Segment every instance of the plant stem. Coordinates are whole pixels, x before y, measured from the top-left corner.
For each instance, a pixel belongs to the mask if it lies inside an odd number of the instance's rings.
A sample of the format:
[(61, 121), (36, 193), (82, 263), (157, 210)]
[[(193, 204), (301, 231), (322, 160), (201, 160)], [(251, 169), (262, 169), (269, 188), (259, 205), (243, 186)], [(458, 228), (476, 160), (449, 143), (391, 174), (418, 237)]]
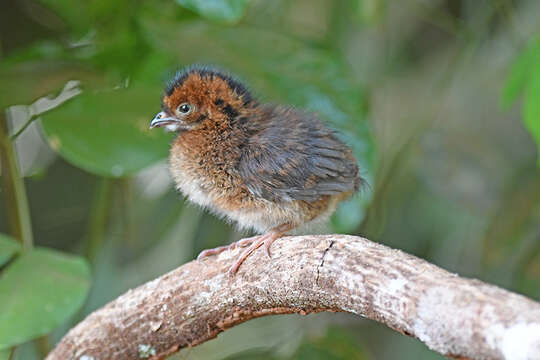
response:
[(34, 340), (35, 346), (40, 358), (43, 359), (45, 358), (51, 349), (51, 347), (48, 339), (48, 335), (44, 335)]
[(87, 243), (85, 251), (85, 256), (91, 264), (93, 264), (98, 251), (103, 241), (108, 218), (109, 218), (111, 193), (113, 182), (110, 178), (100, 178), (95, 190), (95, 194), (92, 206), (90, 221), (88, 228), (88, 234)]
[(27, 251), (31, 249), (33, 245), (33, 239), (28, 201), (24, 184), (24, 180), (21, 175), (13, 143), (8, 134), (8, 126), (5, 111), (0, 111), (0, 154), (1, 170), (4, 192), (6, 199), (7, 213), (10, 220), (11, 232), (15, 238), (19, 239), (23, 245), (23, 250)]
[(131, 178), (127, 177), (118, 179), (116, 183), (118, 187), (120, 199), (120, 218), (122, 222), (122, 229), (123, 237), (125, 244), (133, 244), (137, 242), (135, 226), (133, 219), (132, 211), (133, 205), (133, 198)]

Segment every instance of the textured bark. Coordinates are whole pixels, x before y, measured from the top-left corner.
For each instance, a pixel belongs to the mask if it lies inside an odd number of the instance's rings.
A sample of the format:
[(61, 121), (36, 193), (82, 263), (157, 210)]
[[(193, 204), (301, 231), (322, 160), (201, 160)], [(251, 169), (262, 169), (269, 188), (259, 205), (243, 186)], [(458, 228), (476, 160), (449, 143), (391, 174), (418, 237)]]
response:
[(477, 359), (540, 359), (540, 304), (525, 297), (476, 280), (461, 278), (413, 256), (358, 237), (342, 235), (283, 237), (272, 245), (272, 260), (260, 249), (248, 258), (234, 278), (227, 275), (227, 270), (239, 253), (238, 249), (189, 263), (159, 278), (128, 292), (90, 315), (68, 333), (48, 356), (47, 360), (84, 359), (135, 359), (148, 358), (161, 359), (185, 347), (194, 346), (213, 338), (226, 329), (253, 318), (275, 314), (301, 313), (305, 314), (324, 311), (340, 311), (354, 313), (382, 323), (404, 334), (416, 337), (433, 350), (450, 357)]

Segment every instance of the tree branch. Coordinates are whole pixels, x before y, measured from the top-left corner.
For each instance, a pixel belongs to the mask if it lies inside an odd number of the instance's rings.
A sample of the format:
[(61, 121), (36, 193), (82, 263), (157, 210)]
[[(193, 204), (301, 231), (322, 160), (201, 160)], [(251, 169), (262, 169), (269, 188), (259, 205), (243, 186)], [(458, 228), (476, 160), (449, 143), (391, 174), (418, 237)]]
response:
[(272, 314), (307, 313), (326, 311), (340, 311), (354, 313), (382, 323), (404, 334), (416, 337), (433, 350), (450, 357), (478, 359), (540, 359), (540, 304), (527, 298), (477, 280), (461, 278), (413, 256), (358, 237), (343, 235), (283, 237), (272, 245), (272, 260), (260, 249), (248, 258), (234, 277), (227, 276), (227, 270), (239, 253), (240, 249), (188, 263), (171, 272), (128, 292), (90, 315), (68, 333), (48, 356), (47, 360), (84, 359), (161, 359), (185, 347), (194, 346), (213, 338), (226, 329), (251, 319)]

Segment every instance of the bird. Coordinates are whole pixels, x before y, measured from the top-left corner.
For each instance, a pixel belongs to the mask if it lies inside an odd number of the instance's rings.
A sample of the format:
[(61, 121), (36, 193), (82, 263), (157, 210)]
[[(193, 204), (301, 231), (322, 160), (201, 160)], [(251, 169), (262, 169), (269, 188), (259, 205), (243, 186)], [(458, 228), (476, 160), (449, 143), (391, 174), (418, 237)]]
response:
[(365, 181), (359, 174), (359, 168), (350, 148), (339, 139), (335, 131), (326, 126), (315, 114), (290, 106), (259, 102), (238, 78), (223, 70), (204, 65), (192, 65), (176, 73), (167, 84), (161, 98), (161, 111), (150, 121), (150, 129), (162, 127), (176, 135), (171, 144), (169, 155), (169, 170), (178, 190), (190, 201), (237, 225), (239, 229), (255, 231), (258, 235), (228, 245), (202, 251), (198, 259), (218, 254), (229, 249), (240, 247), (245, 249), (229, 269), (229, 274), (236, 274), (244, 260), (263, 245), (269, 258), (272, 242), (293, 230), (305, 228), (311, 224), (327, 220), (337, 207), (338, 203), (352, 196)]

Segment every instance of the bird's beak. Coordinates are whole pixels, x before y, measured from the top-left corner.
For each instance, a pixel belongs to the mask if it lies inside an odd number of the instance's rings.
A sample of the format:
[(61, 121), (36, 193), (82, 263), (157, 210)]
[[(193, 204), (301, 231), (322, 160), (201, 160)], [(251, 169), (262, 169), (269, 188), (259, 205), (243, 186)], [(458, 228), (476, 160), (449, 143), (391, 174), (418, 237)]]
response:
[(174, 118), (169, 117), (168, 118), (166, 113), (164, 112), (159, 112), (154, 118), (151, 122), (150, 125), (150, 129), (157, 128), (155, 127), (160, 127), (172, 124), (175, 124), (179, 122), (179, 120)]

